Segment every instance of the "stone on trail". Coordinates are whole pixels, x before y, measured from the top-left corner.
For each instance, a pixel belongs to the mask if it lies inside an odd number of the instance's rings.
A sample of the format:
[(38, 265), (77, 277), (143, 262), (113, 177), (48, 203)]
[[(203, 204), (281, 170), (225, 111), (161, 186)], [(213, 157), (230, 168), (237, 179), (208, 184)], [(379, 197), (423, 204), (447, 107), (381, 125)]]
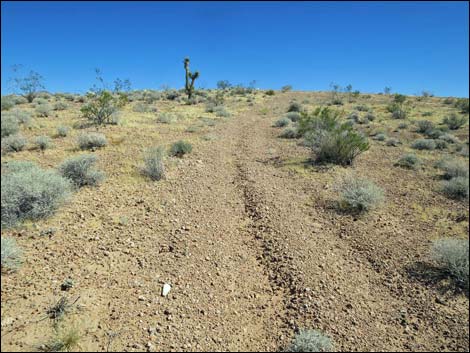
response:
[(171, 290), (171, 286), (168, 284), (166, 282), (163, 286), (162, 292), (162, 296), (166, 297), (170, 291)]

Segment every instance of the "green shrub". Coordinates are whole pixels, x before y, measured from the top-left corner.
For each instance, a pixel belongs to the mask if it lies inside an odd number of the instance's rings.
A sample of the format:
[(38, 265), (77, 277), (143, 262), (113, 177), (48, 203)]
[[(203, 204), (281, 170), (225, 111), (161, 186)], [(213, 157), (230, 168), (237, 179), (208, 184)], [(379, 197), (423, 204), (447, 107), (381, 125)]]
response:
[(296, 112), (289, 112), (286, 114), (286, 118), (287, 118), (293, 122), (295, 122), (299, 121), (301, 116), (300, 113)]
[(68, 109), (68, 104), (62, 101), (59, 101), (55, 103), (53, 108), (55, 111), (59, 111)]
[(423, 112), (421, 115), (424, 117), (432, 116), (433, 114), (433, 112), (429, 111), (425, 111), (427, 112)]
[(379, 133), (374, 136), (373, 137), (374, 140), (381, 141), (385, 141), (387, 137), (384, 133)]
[(461, 143), (460, 142), (460, 140), (455, 136), (451, 134), (447, 133), (443, 133), (443, 134), (439, 136), (439, 139), (444, 141), (448, 143), (455, 144)]
[(460, 112), (466, 114), (470, 113), (469, 112), (469, 99), (467, 98), (460, 98), (456, 100), (454, 104), (456, 108), (460, 109)]
[(27, 126), (30, 124), (31, 120), (31, 115), (29, 112), (21, 110), (21, 109), (20, 109), (17, 108), (13, 109), (8, 113), (15, 117), (19, 124), (23, 124), (23, 125)]
[(444, 181), (442, 184), (442, 192), (448, 197), (454, 199), (468, 199), (469, 195), (469, 181), (468, 177), (456, 177), (449, 180)]
[(19, 152), (23, 150), (26, 146), (27, 142), (26, 138), (19, 134), (14, 134), (16, 135), (11, 135), (1, 140), (1, 146), (2, 152)]
[(2, 227), (11, 227), (16, 225), (23, 220), (37, 220), (48, 216), (54, 213), (63, 202), (68, 199), (71, 189), (70, 183), (65, 179), (54, 171), (44, 170), (29, 162), (9, 162), (2, 171), (1, 180), (1, 221)]
[(37, 106), (35, 110), (37, 114), (37, 116), (42, 117), (47, 117), (51, 114), (52, 108), (49, 104), (45, 103), (47, 104), (42, 104)]
[(392, 137), (393, 138), (389, 138), (386, 142), (386, 145), (389, 146), (397, 147), (400, 143), (401, 142), (397, 139)]
[(287, 349), (288, 352), (335, 352), (334, 347), (331, 339), (327, 336), (317, 330), (300, 330), (296, 335), (293, 341)]
[(173, 156), (181, 157), (186, 154), (191, 152), (192, 150), (192, 145), (189, 143), (181, 140), (176, 142), (171, 146), (170, 151), (170, 155)]
[(142, 170), (143, 174), (147, 176), (153, 180), (160, 180), (164, 178), (165, 173), (165, 169), (163, 161), (164, 159), (164, 149), (161, 147), (154, 147), (147, 150), (144, 154), (144, 166)]
[(464, 162), (457, 159), (448, 160), (442, 159), (436, 165), (440, 170), (444, 172), (443, 177), (448, 180), (457, 177), (469, 177), (469, 169), (467, 163)]
[(366, 112), (370, 111), (370, 107), (366, 105), (356, 105), (354, 109), (358, 111)]
[(312, 132), (318, 130), (325, 130), (330, 131), (335, 129), (340, 124), (341, 114), (338, 110), (332, 110), (328, 108), (323, 108), (319, 107), (310, 113), (301, 113), (301, 117), (299, 121), (299, 134), (304, 135), (308, 132)]
[(422, 150), (433, 150), (436, 148), (436, 144), (434, 140), (430, 139), (418, 139), (413, 142), (411, 147), (415, 149)]
[(417, 132), (422, 133), (430, 133), (428, 132), (434, 130), (434, 125), (431, 121), (427, 120), (419, 120), (421, 121), (417, 121)]
[(62, 176), (67, 179), (71, 181), (74, 186), (78, 188), (85, 186), (95, 186), (99, 184), (103, 181), (104, 177), (104, 173), (96, 169), (95, 165), (97, 161), (97, 156), (89, 154), (85, 154), (74, 157), (68, 159), (61, 164), (58, 169)]
[(298, 138), (298, 134), (297, 129), (292, 127), (287, 127), (289, 128), (284, 129), (280, 135), (281, 138), (293, 139)]
[(283, 118), (281, 118), (277, 120), (274, 124), (275, 127), (284, 127), (288, 125), (291, 121), (291, 120), (285, 117)]
[(355, 112), (351, 112), (348, 116), (347, 119), (348, 119), (356, 123), (358, 123), (360, 121), (360, 117), (359, 113), (354, 111)]
[(468, 239), (443, 238), (433, 241), (432, 251), (433, 259), (459, 283), (461, 283), (465, 288), (469, 289), (469, 243)]
[(435, 148), (438, 150), (442, 150), (446, 149), (448, 145), (447, 146), (447, 142), (439, 139), (435, 139), (434, 141), (435, 145)]
[(70, 128), (71, 127), (65, 126), (59, 126), (57, 129), (57, 136), (64, 137), (65, 137), (69, 134)]
[(464, 116), (460, 117), (457, 114), (453, 113), (443, 119), (443, 124), (447, 125), (451, 130), (456, 130), (465, 125), (468, 119), (468, 118)]
[(405, 123), (401, 123), (398, 125), (398, 129), (405, 129), (409, 126)]
[(111, 92), (105, 90), (99, 92), (95, 94), (90, 94), (86, 97), (89, 102), (82, 106), (81, 110), (83, 117), (87, 119), (93, 123), (98, 125), (109, 124), (111, 117), (119, 108), (123, 106), (124, 101), (118, 97), (113, 96)]
[(35, 143), (38, 148), (42, 151), (43, 151), (46, 149), (51, 147), (51, 139), (47, 136), (40, 136), (35, 139)]
[(9, 272), (13, 272), (17, 270), (21, 266), (22, 262), (22, 252), (18, 246), (15, 239), (11, 237), (1, 237), (1, 266), (2, 272), (4, 271)]
[(230, 113), (224, 108), (226, 107), (221, 106), (217, 106), (214, 108), (214, 112), (217, 117), (229, 117), (230, 115)]
[(377, 186), (369, 180), (348, 176), (338, 185), (336, 187), (340, 194), (339, 205), (340, 209), (355, 213), (368, 211), (375, 208), (383, 201), (384, 197), (382, 189)]
[(300, 103), (295, 102), (291, 102), (287, 110), (287, 112), (300, 112), (302, 111), (302, 107)]
[(270, 89), (271, 90), (267, 90), (265, 93), (266, 95), (271, 96), (275, 95), (275, 94), (274, 90)]
[(87, 149), (91, 149), (103, 147), (107, 145), (107, 141), (105, 136), (103, 134), (99, 133), (95, 133), (91, 132), (93, 133), (85, 133), (81, 134), (78, 138), (78, 143), (79, 147), (83, 150)]
[(364, 117), (364, 119), (370, 121), (370, 122), (376, 120), (376, 116), (375, 115), (371, 113), (367, 113)]
[(417, 156), (414, 154), (404, 154), (394, 165), (399, 166), (403, 168), (412, 169), (417, 169), (417, 168), (421, 163)]
[(2, 138), (15, 134), (19, 131), (19, 125), (18, 121), (16, 117), (10, 114), (1, 113), (1, 138)]
[(137, 102), (133, 107), (133, 110), (134, 112), (143, 113), (151, 112), (152, 111), (152, 107), (147, 104), (141, 102)]
[(282, 93), (283, 91), (284, 93), (292, 90), (292, 86), (290, 85), (286, 85), (282, 87), (281, 89)]

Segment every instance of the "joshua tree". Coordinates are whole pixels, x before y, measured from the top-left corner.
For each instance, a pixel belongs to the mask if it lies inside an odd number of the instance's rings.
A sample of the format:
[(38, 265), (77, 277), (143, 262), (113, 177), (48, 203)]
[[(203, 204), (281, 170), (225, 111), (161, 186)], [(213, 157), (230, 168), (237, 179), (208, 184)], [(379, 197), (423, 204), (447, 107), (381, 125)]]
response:
[(186, 72), (185, 79), (185, 90), (188, 96), (188, 99), (191, 99), (194, 89), (194, 81), (199, 77), (199, 73), (197, 70), (195, 73), (191, 73), (189, 69), (189, 62), (190, 62), (189, 58), (185, 58), (183, 64), (184, 62), (184, 67)]

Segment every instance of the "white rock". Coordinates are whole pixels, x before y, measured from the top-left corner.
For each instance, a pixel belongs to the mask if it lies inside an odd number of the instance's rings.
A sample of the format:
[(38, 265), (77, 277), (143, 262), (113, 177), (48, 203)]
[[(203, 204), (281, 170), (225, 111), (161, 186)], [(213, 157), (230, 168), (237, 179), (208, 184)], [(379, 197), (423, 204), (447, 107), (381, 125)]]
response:
[(163, 286), (162, 292), (162, 296), (166, 297), (170, 291), (171, 290), (171, 286), (168, 284), (166, 282)]

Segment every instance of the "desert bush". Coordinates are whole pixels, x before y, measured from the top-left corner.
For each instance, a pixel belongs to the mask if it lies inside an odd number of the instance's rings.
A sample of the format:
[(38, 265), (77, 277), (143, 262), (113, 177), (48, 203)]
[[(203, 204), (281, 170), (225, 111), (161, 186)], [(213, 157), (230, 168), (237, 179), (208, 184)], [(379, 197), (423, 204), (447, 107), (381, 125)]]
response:
[(76, 351), (81, 337), (79, 331), (76, 326), (68, 327), (67, 328), (64, 324), (59, 327), (55, 327), (54, 336), (47, 341), (46, 343), (42, 344), (38, 347), (38, 351), (47, 352), (69, 352)]
[(289, 112), (286, 114), (286, 118), (287, 118), (293, 122), (295, 122), (299, 121), (301, 116), (300, 117), (300, 113), (296, 112)]
[(398, 129), (406, 129), (408, 127), (407, 123), (401, 123), (398, 125)]
[(19, 134), (14, 134), (16, 135), (10, 135), (6, 137), (1, 140), (1, 149), (3, 153), (12, 152), (19, 152), (23, 150), (26, 146), (27, 142), (26, 138)]
[(14, 96), (13, 99), (16, 105), (19, 105), (28, 103), (28, 101), (25, 97), (21, 96)]
[(139, 102), (134, 105), (132, 110), (135, 112), (142, 113), (151, 112), (151, 107), (147, 104), (140, 102)]
[(384, 197), (382, 189), (377, 186), (372, 182), (366, 179), (363, 179), (352, 176), (348, 176), (335, 187), (340, 194), (339, 203), (339, 207), (341, 210), (348, 211), (355, 213), (360, 212), (365, 212), (375, 208), (383, 201)]
[(456, 130), (463, 126), (464, 126), (468, 119), (468, 118), (464, 116), (460, 117), (457, 114), (453, 113), (443, 119), (443, 124), (447, 125), (451, 130)]
[(298, 134), (297, 129), (292, 127), (287, 127), (289, 128), (284, 129), (280, 135), (281, 138), (285, 138), (290, 139), (298, 138)]
[(400, 143), (401, 142), (397, 139), (392, 137), (393, 138), (389, 138), (386, 142), (386, 145), (389, 146), (397, 147)]
[(68, 109), (68, 104), (62, 101), (59, 101), (55, 103), (53, 108), (55, 111), (59, 111)]
[(288, 125), (291, 121), (291, 120), (285, 117), (278, 119), (274, 124), (275, 127), (284, 127)]
[(92, 133), (85, 133), (81, 134), (78, 138), (78, 143), (79, 147), (83, 150), (87, 149), (91, 149), (103, 147), (107, 145), (107, 141), (105, 136), (103, 134), (99, 133), (95, 133), (91, 132)]
[(71, 189), (70, 183), (64, 178), (53, 171), (41, 169), (31, 162), (9, 162), (5, 166), (1, 176), (1, 221), (2, 227), (11, 227), (16, 225), (23, 220), (37, 220), (51, 215), (69, 197)]
[(281, 90), (283, 92), (287, 92), (292, 90), (292, 86), (290, 85), (286, 85), (282, 87)]
[(274, 90), (270, 89), (271, 90), (268, 90), (264, 93), (268, 96), (272, 96), (276, 94), (275, 93)]
[(468, 158), (469, 156), (469, 147), (467, 143), (467, 145), (461, 144), (457, 146), (456, 151), (459, 155), (463, 156)]
[(360, 104), (362, 105), (356, 105), (354, 109), (358, 111), (366, 112), (370, 111), (370, 107), (366, 105)]
[(7, 114), (3, 113), (1, 115), (1, 136), (2, 140), (5, 137), (15, 134), (19, 131), (19, 124), (17, 118), (11, 114)]
[(70, 130), (70, 127), (66, 126), (59, 126), (57, 129), (57, 136), (64, 137), (66, 137), (68, 134)]
[(327, 336), (317, 330), (300, 330), (296, 335), (294, 339), (290, 345), (287, 349), (288, 352), (334, 352), (334, 346), (331, 339)]
[(454, 104), (456, 108), (460, 109), (461, 113), (468, 114), (469, 112), (469, 99), (467, 98), (460, 98), (456, 100)]
[(406, 118), (408, 114), (407, 110), (406, 110), (403, 108), (398, 108), (398, 107), (394, 109), (392, 113), (392, 117), (395, 119), (406, 119)]
[(427, 120), (421, 120), (416, 122), (417, 126), (417, 130), (416, 131), (420, 133), (430, 133), (428, 132), (434, 130), (434, 125), (431, 121)]
[(447, 133), (444, 133), (438, 137), (440, 139), (448, 143), (455, 144), (461, 143), (460, 142), (460, 140), (455, 136), (451, 134)]
[(176, 120), (174, 116), (172, 114), (168, 113), (160, 113), (157, 117), (157, 122), (159, 123), (170, 124)]
[(15, 117), (19, 124), (23, 124), (23, 125), (27, 126), (30, 124), (31, 120), (31, 115), (29, 112), (16, 108), (14, 109), (13, 109), (7, 114), (10, 114)]
[(424, 135), (428, 137), (434, 139), (436, 139), (441, 138), (439, 137), (445, 133), (440, 129), (436, 128), (436, 129), (429, 130), (425, 132), (424, 131)]
[(450, 97), (448, 97), (443, 100), (443, 104), (450, 105), (454, 104), (455, 102), (454, 98)]
[(164, 178), (165, 172), (164, 161), (163, 163), (164, 157), (164, 149), (161, 147), (153, 147), (144, 152), (144, 166), (142, 170), (142, 173), (147, 176), (153, 180), (160, 180)]
[(2, 272), (4, 271), (9, 272), (13, 272), (17, 270), (21, 266), (22, 262), (22, 252), (18, 246), (15, 239), (11, 237), (1, 237), (1, 266)]
[(32, 103), (37, 107), (41, 105), (44, 105), (49, 104), (48, 100), (44, 98), (38, 97), (34, 99)]
[(230, 115), (230, 113), (224, 108), (226, 107), (221, 106), (217, 106), (214, 108), (214, 112), (217, 117), (229, 117)]
[(443, 181), (441, 189), (444, 194), (448, 197), (454, 199), (468, 199), (469, 195), (469, 181), (468, 177), (456, 177), (449, 180)]
[(443, 177), (448, 180), (457, 177), (469, 177), (469, 169), (467, 163), (464, 162), (457, 159), (445, 160), (447, 159), (443, 159), (438, 161), (436, 165), (438, 169), (444, 172)]
[(38, 148), (42, 151), (43, 151), (46, 149), (51, 147), (51, 139), (47, 136), (40, 136), (35, 139), (35, 143)]
[(446, 141), (439, 139), (434, 139), (435, 147), (438, 150), (443, 150), (447, 148), (448, 146)]
[(348, 119), (355, 122), (356, 123), (358, 123), (360, 121), (360, 117), (359, 113), (354, 111), (355, 112), (351, 112), (348, 116), (347, 119)]
[(8, 110), (14, 107), (15, 103), (13, 99), (10, 97), (2, 96), (1, 99), (1, 111)]
[(49, 104), (40, 104), (42, 105), (38, 105), (35, 110), (38, 117), (47, 117), (51, 114), (52, 108)]
[(421, 163), (417, 156), (414, 154), (404, 154), (394, 165), (399, 166), (403, 168), (410, 169), (417, 169), (417, 168)]
[(468, 289), (469, 287), (469, 243), (468, 239), (443, 238), (434, 241), (432, 248), (432, 256), (435, 261), (459, 283)]
[(425, 111), (427, 112), (423, 112), (421, 115), (424, 117), (428, 117), (433, 115), (433, 112), (429, 111)]
[(374, 136), (373, 137), (374, 140), (381, 141), (386, 141), (384, 140), (388, 137), (383, 133), (379, 133)]
[(365, 120), (372, 121), (376, 120), (376, 116), (375, 115), (371, 113), (367, 113), (364, 117)]
[(93, 123), (99, 125), (106, 124), (110, 123), (110, 119), (113, 114), (121, 107), (125, 104), (125, 101), (121, 98), (125, 96), (115, 96), (109, 91), (104, 90), (97, 93), (88, 95), (87, 99), (89, 102), (82, 106), (80, 110), (83, 116), (84, 117)]
[(300, 112), (302, 111), (302, 107), (300, 103), (295, 102), (291, 102), (287, 110), (287, 112)]
[(172, 156), (181, 157), (186, 154), (191, 152), (192, 150), (192, 145), (189, 143), (181, 140), (176, 142), (171, 146), (170, 151), (170, 155)]
[(436, 148), (436, 144), (434, 140), (430, 139), (418, 139), (413, 142), (411, 147), (415, 149), (422, 150), (433, 150)]
[(67, 179), (71, 181), (74, 186), (78, 188), (85, 186), (95, 186), (99, 184), (103, 181), (104, 177), (104, 173), (96, 169), (95, 165), (97, 161), (97, 156), (89, 154), (85, 154), (74, 157), (68, 159), (61, 164), (58, 169), (62, 176)]

